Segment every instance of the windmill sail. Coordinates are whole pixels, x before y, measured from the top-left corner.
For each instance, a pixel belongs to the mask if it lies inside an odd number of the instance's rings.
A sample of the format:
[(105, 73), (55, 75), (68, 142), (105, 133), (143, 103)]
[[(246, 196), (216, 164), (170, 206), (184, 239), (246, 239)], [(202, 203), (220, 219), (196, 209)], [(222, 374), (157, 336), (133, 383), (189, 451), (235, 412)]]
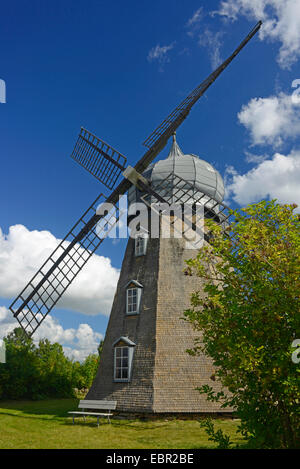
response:
[[(99, 229), (99, 221), (106, 218), (96, 214), (96, 206), (103, 198), (102, 193), (75, 225), (33, 278), (11, 305), (10, 309), (28, 335), (32, 335), (92, 255), (107, 236), (106, 229)], [(134, 167), (137, 172), (143, 172), (167, 143), (169, 138), (184, 120), (192, 107), (233, 59), (257, 32), (261, 25), (260, 21), (227, 60), (219, 67), (187, 97), (151, 135), (145, 142), (150, 148)], [(83, 128), (82, 128), (72, 157), (108, 187), (113, 187), (126, 161), (124, 156)], [(120, 215), (118, 208), (119, 197), (127, 192), (131, 185), (130, 181), (124, 178), (105, 201), (114, 205), (117, 213), (108, 218), (109, 229), (113, 228), (117, 222)], [(105, 148), (100, 145), (107, 145)]]
[(93, 203), (78, 221), (45, 262), (39, 270), (12, 304), (10, 308), (16, 318), (27, 334), (31, 336), (60, 298), (92, 255), (108, 235), (115, 225), (121, 215), (119, 208), (117, 205), (109, 212), (99, 216), (99, 206), (107, 201), (101, 193)]
[(112, 189), (121, 173), (121, 172), (125, 170), (126, 161), (126, 157), (109, 145), (84, 128), (82, 127), (73, 151), (71, 157), (76, 161), (101, 182), (110, 189)]
[(152, 133), (143, 143), (145, 147), (151, 148), (159, 141), (164, 134), (171, 135), (187, 116), (191, 108), (206, 91), (216, 79), (230, 63), (242, 49), (258, 31), (263, 23), (260, 20), (253, 29), (228, 58), (196, 88), (188, 95), (186, 99), (179, 104), (175, 109)]

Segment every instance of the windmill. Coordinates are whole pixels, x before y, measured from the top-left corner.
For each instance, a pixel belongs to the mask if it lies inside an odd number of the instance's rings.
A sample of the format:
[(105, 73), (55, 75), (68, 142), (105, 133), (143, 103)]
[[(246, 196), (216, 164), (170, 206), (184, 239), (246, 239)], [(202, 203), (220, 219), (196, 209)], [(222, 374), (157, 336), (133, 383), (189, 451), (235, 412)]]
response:
[[(121, 214), (119, 205), (119, 198), (127, 192), (131, 186), (135, 185), (146, 194), (150, 194), (158, 202), (169, 203), (167, 192), (162, 191), (168, 184), (168, 177), (161, 182), (161, 187), (153, 188), (141, 174), (145, 171), (156, 156), (160, 153), (176, 130), (186, 118), (193, 106), (250, 40), (260, 29), (262, 22), (258, 23), (228, 58), (181, 102), (144, 142), (148, 150), (137, 163), (134, 168), (126, 167), (127, 160), (125, 156), (87, 130), (82, 127), (71, 157), (99, 180), (106, 188), (113, 191), (106, 197), (102, 192), (81, 217), (10, 306), (10, 310), (28, 336), (33, 334), (76, 277), (92, 255), (106, 238), (117, 222)], [(176, 181), (172, 183), (178, 188), (176, 201), (180, 202), (184, 194), (182, 188), (190, 184), (179, 176)], [(113, 204), (115, 208), (112, 214), (100, 214), (98, 207), (105, 203)], [(204, 200), (208, 211), (214, 212), (210, 209), (215, 205), (222, 205), (212, 198)], [(227, 218), (219, 213), (217, 217), (219, 221)], [(115, 187), (122, 173), (124, 179)], [(221, 211), (225, 212), (226, 208), (223, 204)], [(101, 225), (101, 220), (106, 221)]]

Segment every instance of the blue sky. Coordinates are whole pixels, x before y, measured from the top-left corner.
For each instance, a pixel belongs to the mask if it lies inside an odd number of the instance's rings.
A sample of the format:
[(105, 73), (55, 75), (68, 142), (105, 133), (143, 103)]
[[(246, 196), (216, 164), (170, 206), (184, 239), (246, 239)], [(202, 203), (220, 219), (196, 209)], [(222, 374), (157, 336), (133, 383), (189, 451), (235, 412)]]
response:
[[(225, 178), (227, 186), (227, 201), (234, 207), (272, 196), (283, 202), (300, 202), (300, 127), (299, 102), (291, 96), (300, 84), (291, 84), (300, 77), (299, 62), (300, 38), (300, 0), (246, 0), (204, 1), (158, 0), (104, 1), (88, 0), (83, 3), (76, 0), (13, 1), (2, 3), (0, 21), (0, 78), (6, 82), (6, 103), (0, 104), (1, 135), (0, 237), (0, 335), (14, 327), (7, 308), (32, 267), (39, 264), (39, 251), (54, 240), (63, 238), (72, 225), (103, 189), (99, 182), (81, 168), (69, 157), (81, 126), (85, 127), (126, 155), (131, 165), (145, 152), (142, 142), (173, 108), (223, 60), (229, 55), (260, 18), (264, 20), (262, 31), (246, 47), (201, 99), (177, 133), (177, 141), (185, 153), (194, 153), (213, 164)], [(103, 275), (108, 274), (111, 282), (104, 307), (98, 293), (92, 292), (90, 300), (99, 301), (99, 314), (84, 314), (82, 306), (67, 310), (56, 309), (51, 313), (52, 321), (45, 334), (64, 343), (67, 351), (76, 350), (79, 358), (94, 348), (106, 327), (109, 307), (126, 242), (106, 242), (98, 254), (107, 258)], [(167, 147), (158, 158), (166, 157)], [(14, 278), (16, 262), (18, 279)], [(82, 305), (84, 299), (74, 298)]]

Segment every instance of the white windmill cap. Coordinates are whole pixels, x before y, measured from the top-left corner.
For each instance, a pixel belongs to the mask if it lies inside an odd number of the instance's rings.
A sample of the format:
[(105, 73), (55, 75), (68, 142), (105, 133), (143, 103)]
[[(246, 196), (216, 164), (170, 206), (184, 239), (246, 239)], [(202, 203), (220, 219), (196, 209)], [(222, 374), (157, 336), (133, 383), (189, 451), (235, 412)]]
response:
[[(168, 177), (170, 196), (175, 185), (178, 191), (178, 181), (177, 176), (183, 180), (188, 182), (191, 187), (187, 197), (182, 201), (190, 203), (194, 200), (199, 200), (202, 194), (208, 196), (203, 199), (205, 203), (211, 198), (215, 201), (220, 203), (223, 201), (225, 192), (223, 180), (220, 174), (211, 164), (204, 160), (193, 154), (184, 154), (177, 143), (175, 133), (170, 151), (166, 159), (151, 164), (143, 174), (144, 177), (151, 181), (153, 189), (157, 188), (157, 192), (159, 192), (159, 187), (164, 180)], [(128, 193), (129, 204), (138, 200), (139, 198), (135, 187), (131, 187)], [(216, 203), (212, 201), (210, 204), (212, 206)]]

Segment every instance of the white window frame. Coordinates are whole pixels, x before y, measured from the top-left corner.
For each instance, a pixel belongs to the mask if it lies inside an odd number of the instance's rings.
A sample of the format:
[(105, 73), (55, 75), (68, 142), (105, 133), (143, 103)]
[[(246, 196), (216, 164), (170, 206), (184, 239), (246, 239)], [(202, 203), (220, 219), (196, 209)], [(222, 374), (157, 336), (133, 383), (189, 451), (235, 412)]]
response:
[[(134, 346), (115, 346), (114, 349), (114, 381), (117, 382), (129, 382), (131, 378), (132, 363)], [(122, 377), (124, 369), (125, 370), (127, 370), (126, 377)], [(117, 377), (117, 371), (120, 370), (121, 372), (121, 376)], [(127, 357), (127, 365), (128, 366), (124, 366), (123, 363)], [(127, 356), (124, 353), (125, 350), (127, 350)], [(119, 351), (120, 351), (120, 355), (118, 356)]]
[[(140, 233), (135, 235), (135, 255), (136, 257), (141, 256), (146, 254), (148, 238), (148, 234), (144, 233)], [(139, 242), (142, 240), (142, 243)]]
[[(142, 288), (141, 287), (133, 286), (129, 286), (126, 290), (126, 314), (128, 315), (132, 315), (139, 314), (140, 310), (140, 305)], [(134, 303), (129, 300), (131, 300), (134, 295), (136, 300)], [(133, 304), (135, 304), (135, 309), (131, 309)], [(135, 295), (132, 293), (135, 292)]]

